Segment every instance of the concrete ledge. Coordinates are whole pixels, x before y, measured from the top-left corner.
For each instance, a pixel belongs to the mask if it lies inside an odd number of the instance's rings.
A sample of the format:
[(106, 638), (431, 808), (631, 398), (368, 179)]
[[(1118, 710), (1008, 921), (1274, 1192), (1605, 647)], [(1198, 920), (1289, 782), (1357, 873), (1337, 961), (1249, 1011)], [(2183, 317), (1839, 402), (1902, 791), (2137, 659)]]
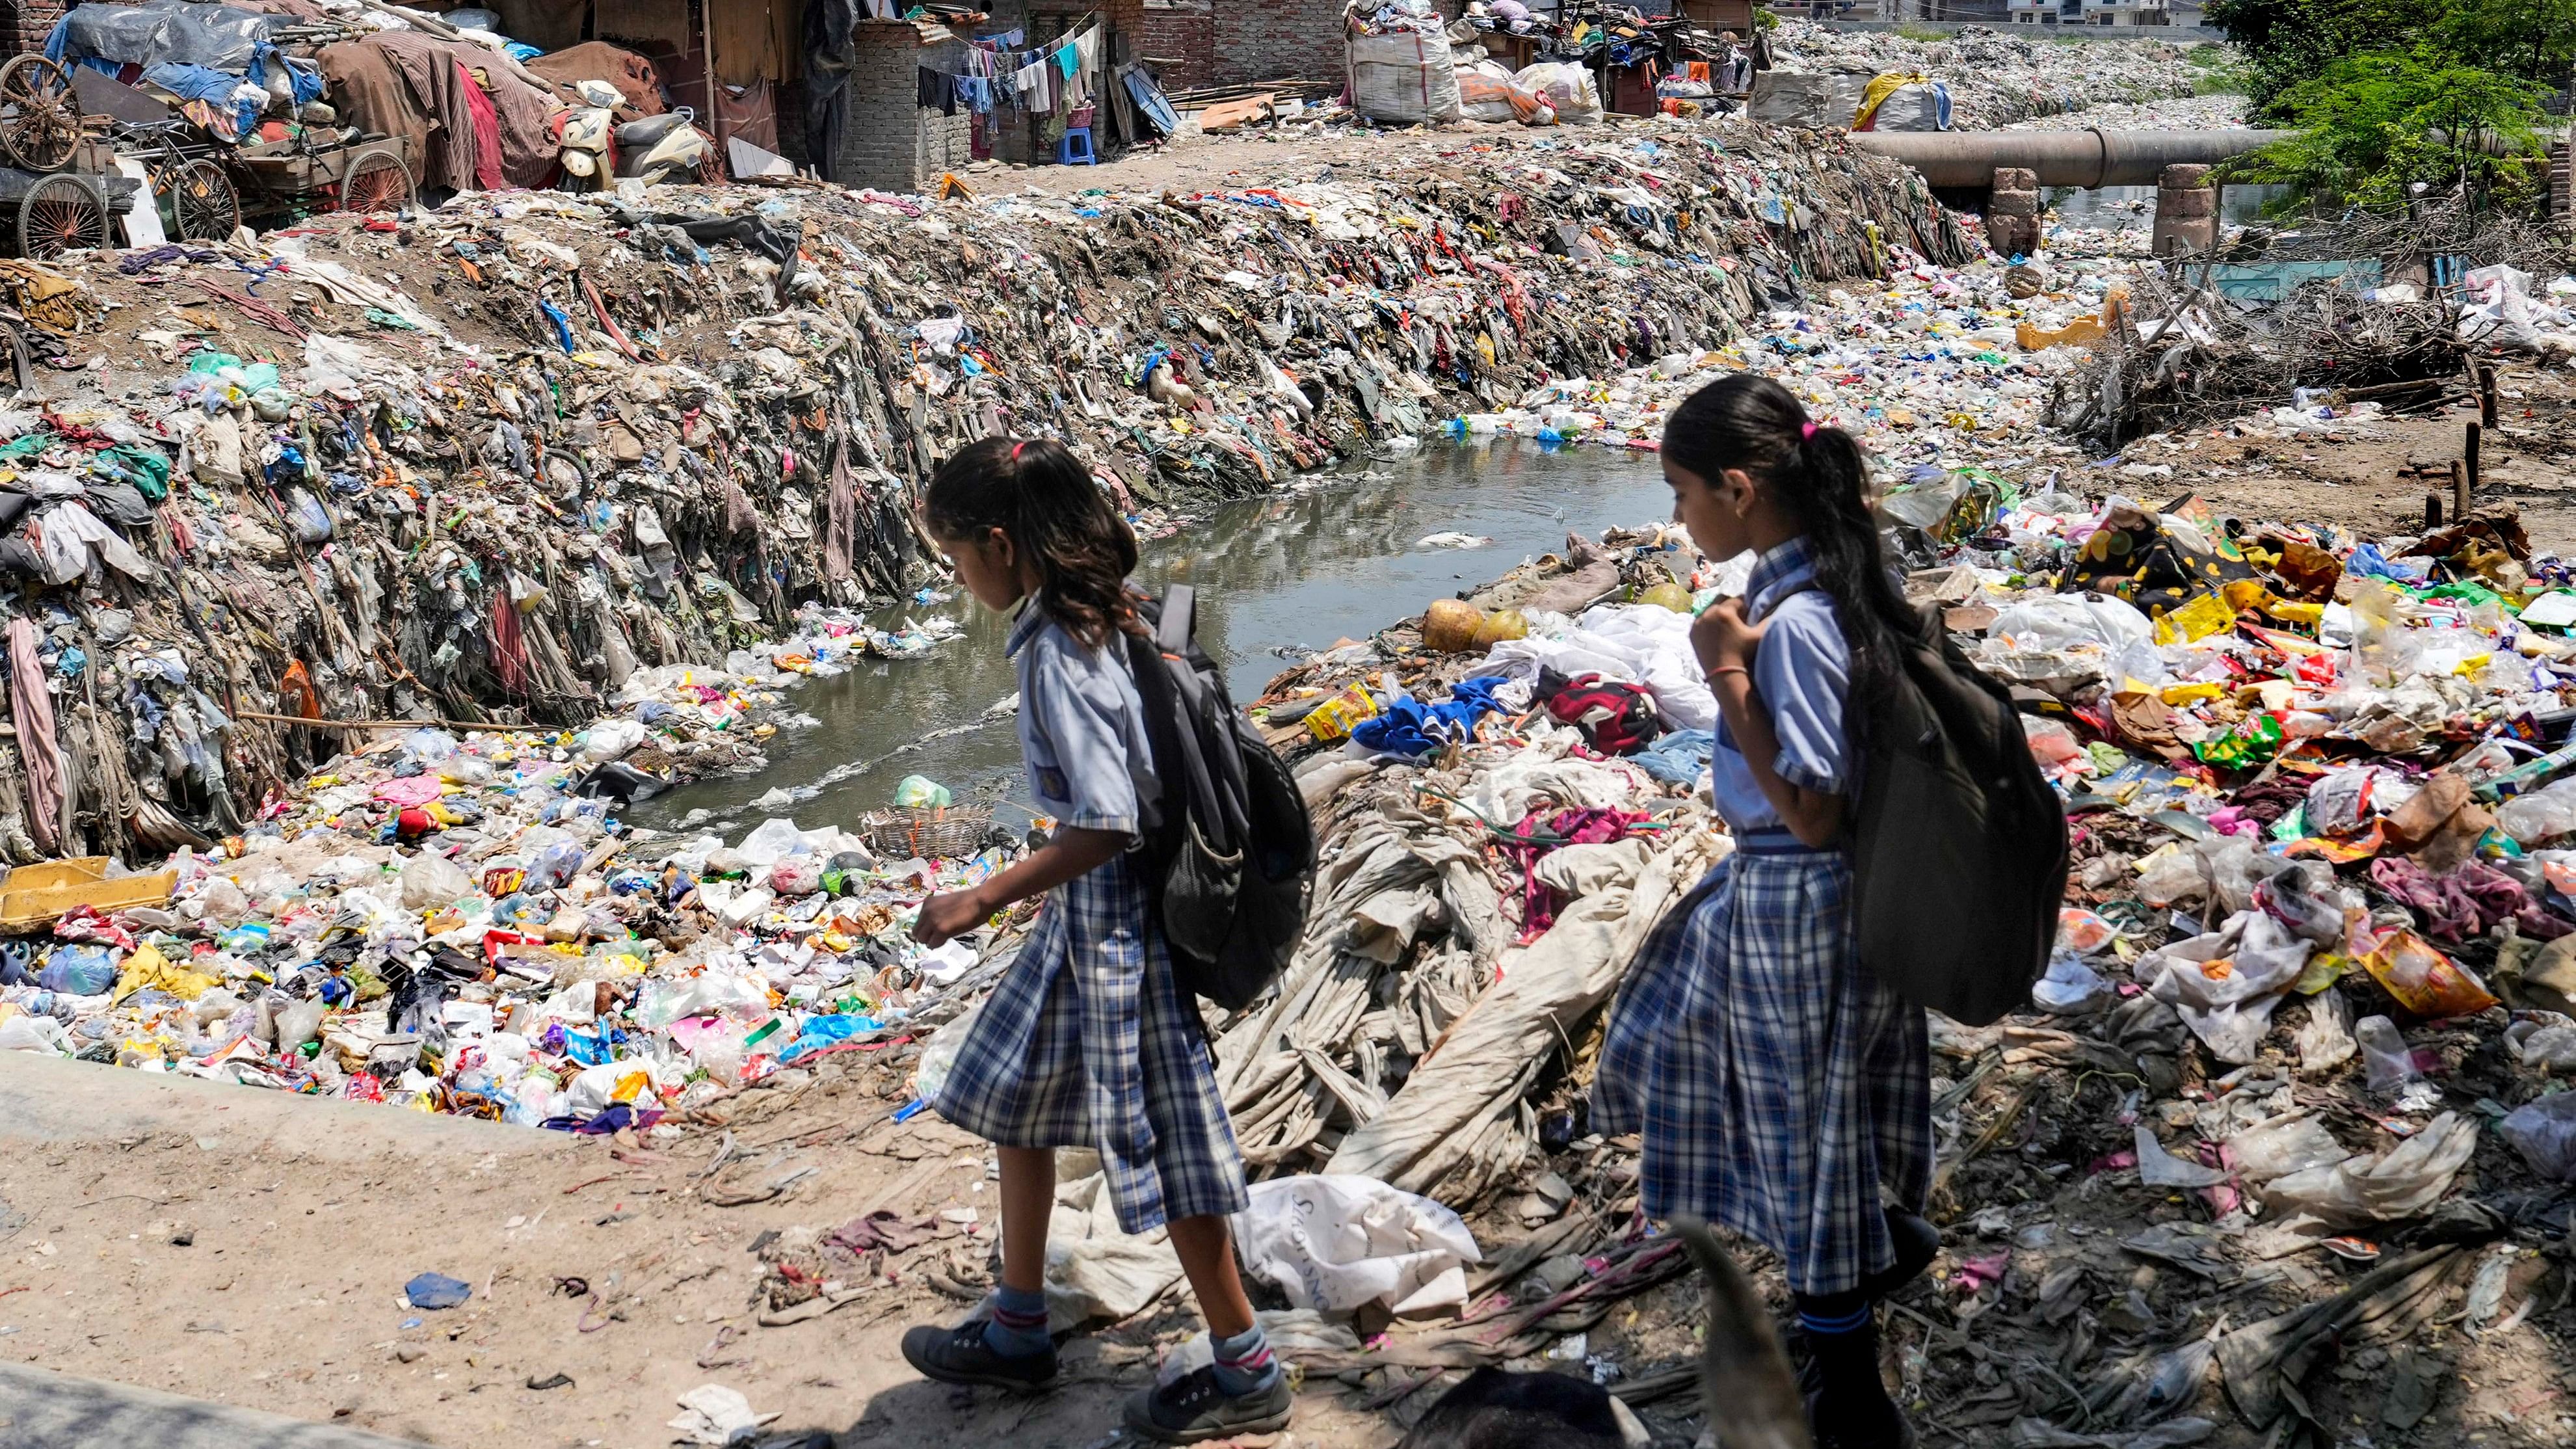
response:
[(422, 1449), (415, 1443), (122, 1385), (58, 1374), (20, 1364), (0, 1363), (0, 1449), (72, 1449), (76, 1446), (150, 1445), (152, 1449)]

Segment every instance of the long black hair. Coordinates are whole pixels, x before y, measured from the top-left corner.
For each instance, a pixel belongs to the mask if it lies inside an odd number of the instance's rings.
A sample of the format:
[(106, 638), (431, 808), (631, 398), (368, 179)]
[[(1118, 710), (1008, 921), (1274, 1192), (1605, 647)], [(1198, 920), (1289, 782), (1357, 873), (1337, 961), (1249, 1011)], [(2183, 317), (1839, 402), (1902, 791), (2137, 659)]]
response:
[(1921, 628), (1915, 612), (1903, 599), (1886, 563), (1871, 498), (1866, 453), (1849, 431), (1813, 423), (1796, 397), (1777, 381), (1738, 372), (1717, 380), (1688, 397), (1669, 419), (1661, 444), (1662, 457), (1713, 486), (1727, 469), (1742, 469), (1802, 527), (1818, 585), (1830, 600), (1853, 660), (1847, 697), (1865, 701), (1900, 671), (1898, 640)]
[(1086, 647), (1103, 648), (1118, 631), (1142, 632), (1125, 593), (1125, 580), (1139, 562), (1136, 538), (1083, 465), (1062, 443), (1049, 439), (1015, 440), (997, 437), (974, 443), (949, 457), (934, 473), (923, 498), (923, 521), (935, 538), (968, 541), (995, 527), (1009, 536), (1016, 550), (1033, 560), (1040, 579), (1039, 605)]

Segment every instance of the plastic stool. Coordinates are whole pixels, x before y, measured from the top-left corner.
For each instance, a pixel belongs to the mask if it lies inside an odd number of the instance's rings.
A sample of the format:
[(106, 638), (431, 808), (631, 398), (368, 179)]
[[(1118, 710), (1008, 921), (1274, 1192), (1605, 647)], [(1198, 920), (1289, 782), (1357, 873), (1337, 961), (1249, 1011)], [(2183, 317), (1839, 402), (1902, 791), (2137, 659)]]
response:
[(1071, 165), (1096, 165), (1090, 128), (1068, 126), (1057, 147), (1058, 164)]

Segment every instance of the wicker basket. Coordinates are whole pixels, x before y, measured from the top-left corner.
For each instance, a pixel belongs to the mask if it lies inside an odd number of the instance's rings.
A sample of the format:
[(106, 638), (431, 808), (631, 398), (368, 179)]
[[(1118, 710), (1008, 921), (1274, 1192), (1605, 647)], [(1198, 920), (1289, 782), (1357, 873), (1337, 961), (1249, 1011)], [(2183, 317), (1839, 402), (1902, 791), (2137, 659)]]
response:
[(886, 859), (963, 857), (974, 854), (991, 826), (991, 810), (985, 806), (952, 806), (936, 808), (889, 809), (868, 814), (861, 819), (862, 830), (876, 854)]

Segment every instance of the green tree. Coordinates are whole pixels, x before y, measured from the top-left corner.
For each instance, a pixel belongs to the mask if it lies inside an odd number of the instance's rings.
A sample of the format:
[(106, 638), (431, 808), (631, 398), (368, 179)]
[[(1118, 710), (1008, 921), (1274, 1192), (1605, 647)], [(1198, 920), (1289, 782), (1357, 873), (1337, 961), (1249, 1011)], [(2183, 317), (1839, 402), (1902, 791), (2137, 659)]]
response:
[(2458, 62), (2436, 43), (2427, 42), (2408, 52), (2373, 51), (2328, 61), (2319, 73), (2283, 88), (2270, 109), (2300, 133), (2252, 157), (2241, 173), (2245, 179), (2279, 181), (2372, 210), (2401, 209), (2418, 185), (2440, 195), (2461, 187), (2477, 204), (2512, 206), (2529, 201), (2542, 180), (2536, 133), (2545, 88), (2519, 77)]

